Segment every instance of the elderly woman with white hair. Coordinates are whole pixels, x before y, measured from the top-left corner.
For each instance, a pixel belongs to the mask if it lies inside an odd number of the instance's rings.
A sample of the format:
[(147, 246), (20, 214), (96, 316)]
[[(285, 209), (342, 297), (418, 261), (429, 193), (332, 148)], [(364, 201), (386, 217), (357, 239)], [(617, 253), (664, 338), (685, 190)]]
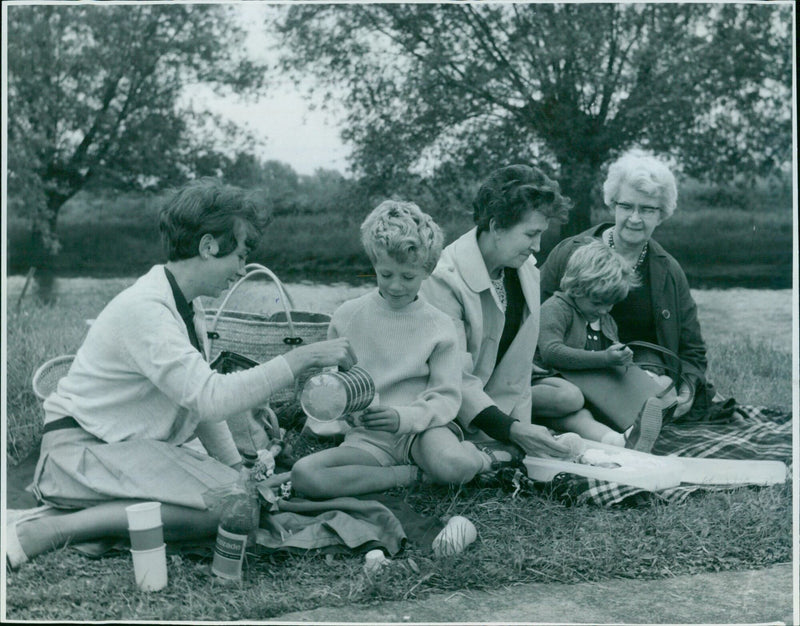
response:
[[(668, 167), (656, 158), (635, 152), (624, 155), (611, 165), (603, 187), (604, 201), (614, 219), (613, 223), (602, 223), (559, 243), (551, 252), (541, 270), (541, 288), (543, 301), (557, 291), (568, 260), (578, 246), (599, 239), (627, 259), (640, 278), (641, 286), (631, 289), (626, 299), (614, 306), (611, 313), (618, 326), (620, 341), (624, 343), (635, 340), (653, 343), (670, 350), (680, 357), (683, 372), (692, 385), (683, 382), (679, 389), (675, 418), (691, 413), (691, 418), (702, 419), (714, 394), (713, 388), (706, 380), (706, 351), (697, 316), (697, 310), (685, 275), (678, 262), (652, 238), (655, 229), (674, 213), (677, 203), (677, 188), (675, 179)], [(634, 360), (651, 362), (660, 355), (636, 349)]]

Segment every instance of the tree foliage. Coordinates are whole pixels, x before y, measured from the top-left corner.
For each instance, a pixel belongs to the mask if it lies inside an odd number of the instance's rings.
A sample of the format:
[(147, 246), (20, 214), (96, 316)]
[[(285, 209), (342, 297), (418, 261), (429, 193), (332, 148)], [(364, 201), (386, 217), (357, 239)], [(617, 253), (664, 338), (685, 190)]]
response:
[(288, 164), (274, 160), (261, 161), (248, 152), (238, 152), (233, 159), (226, 158), (219, 171), (227, 182), (247, 188), (257, 188), (267, 208), (274, 217), (320, 214), (326, 212), (345, 216), (368, 211), (368, 204), (359, 182), (344, 177), (340, 172), (333, 170), (317, 169), (312, 175), (300, 175)]
[(421, 183), (450, 192), (452, 201), (464, 200), (467, 179), (478, 180), (490, 169), (516, 161), (533, 161), (550, 166), (576, 204), (571, 231), (588, 226), (592, 196), (602, 165), (625, 149), (640, 147), (675, 157), (689, 174), (720, 179), (767, 173), (791, 160), (791, 8), (785, 5), (747, 4), (704, 5), (700, 4), (377, 4), (287, 6), (276, 27), (283, 37), (283, 69), (296, 74), (312, 72), (346, 107), (348, 125), (342, 136), (353, 145), (353, 171), (371, 181), (374, 189), (385, 192)]
[(152, 188), (174, 183), (219, 157), (215, 152), (217, 144), (236, 136), (240, 142), (247, 138), (230, 124), (193, 110), (183, 97), (185, 86), (203, 83), (239, 92), (260, 87), (264, 71), (238, 53), (244, 34), (233, 22), (230, 7), (207, 5), (96, 5), (20, 5), (8, 7), (8, 176), (9, 206), (30, 215), (42, 258), (31, 260), (41, 264), (57, 248), (56, 227), (59, 208), (79, 190), (93, 186), (112, 186), (118, 189)]

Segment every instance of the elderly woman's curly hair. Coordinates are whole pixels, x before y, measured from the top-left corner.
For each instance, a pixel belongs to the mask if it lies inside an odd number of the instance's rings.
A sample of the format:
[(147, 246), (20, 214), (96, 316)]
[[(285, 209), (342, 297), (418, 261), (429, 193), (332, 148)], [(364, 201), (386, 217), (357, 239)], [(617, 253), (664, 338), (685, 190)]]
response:
[(670, 217), (675, 211), (677, 204), (677, 187), (675, 177), (667, 166), (656, 158), (639, 151), (631, 151), (622, 156), (610, 166), (603, 187), (605, 205), (611, 209), (618, 196), (620, 188), (626, 182), (638, 191), (652, 197), (658, 201), (662, 219)]
[(537, 211), (549, 219), (554, 219), (562, 223), (568, 220), (568, 212), (572, 205), (571, 201), (561, 194), (559, 185), (537, 168), (521, 164), (517, 164), (498, 169), (491, 173), (480, 188), (473, 203), (473, 218), (479, 232), (487, 231), (493, 218), (497, 227), (506, 229), (514, 226), (523, 220), (528, 212)]

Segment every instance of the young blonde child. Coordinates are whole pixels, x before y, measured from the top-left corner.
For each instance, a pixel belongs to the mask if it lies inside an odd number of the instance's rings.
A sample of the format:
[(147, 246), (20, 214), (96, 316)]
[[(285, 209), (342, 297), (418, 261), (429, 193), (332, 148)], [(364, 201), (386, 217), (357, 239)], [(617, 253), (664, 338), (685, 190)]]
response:
[(411, 202), (386, 201), (379, 205), (365, 220), (361, 227), (362, 243), (375, 270), (377, 289), (345, 303), (334, 313), (329, 330), (329, 338), (347, 337), (361, 367), (372, 375), (381, 405), (368, 408), (338, 447), (319, 451), (299, 460), (292, 469), (292, 484), (298, 492), (310, 497), (319, 498), (362, 494), (408, 485), (425, 477), (433, 482), (458, 484), (469, 481), (478, 473), (492, 469), (492, 458), (464, 439), (459, 427), (453, 422), (461, 403), (460, 386), (462, 374), (455, 326), (450, 318), (418, 296), (421, 283), (435, 267), (443, 246), (442, 232), (432, 219)]
[[(620, 255), (599, 240), (582, 246), (575, 251), (567, 263), (558, 291), (542, 305), (538, 349), (538, 358), (542, 365), (560, 370), (589, 369), (632, 365), (633, 351), (619, 342), (616, 323), (610, 314), (613, 305), (623, 300), (630, 289), (638, 284), (638, 278), (632, 268)], [(551, 421), (550, 426), (559, 430), (575, 432), (587, 439), (649, 452), (660, 429), (660, 411), (644, 411), (640, 419), (649, 423), (637, 423), (624, 433), (617, 432), (594, 418), (586, 407), (565, 418)], [(579, 393), (576, 387), (572, 392)]]

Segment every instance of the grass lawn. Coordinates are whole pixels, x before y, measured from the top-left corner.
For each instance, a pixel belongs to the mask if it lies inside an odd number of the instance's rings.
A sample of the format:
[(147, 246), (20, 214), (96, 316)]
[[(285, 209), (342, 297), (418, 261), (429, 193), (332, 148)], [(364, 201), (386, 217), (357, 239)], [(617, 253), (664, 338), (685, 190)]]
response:
[[(92, 561), (70, 550), (56, 551), (38, 558), (7, 577), (6, 618), (18, 620), (265, 620), (287, 612), (323, 606), (418, 598), (433, 592), (502, 587), (528, 582), (575, 582), (622, 578), (658, 578), (690, 573), (763, 567), (792, 560), (792, 501), (791, 484), (762, 489), (742, 488), (696, 495), (681, 505), (653, 504), (637, 507), (566, 506), (546, 493), (514, 498), (498, 489), (469, 486), (462, 488), (426, 487), (401, 493), (418, 512), (436, 516), (465, 515), (475, 522), (480, 539), (463, 554), (437, 561), (412, 545), (379, 574), (367, 576), (362, 570), (363, 556), (277, 555), (250, 560), (241, 588), (215, 588), (207, 575), (208, 561), (191, 557), (170, 556), (168, 588), (154, 595), (136, 592), (129, 554)], [(776, 406), (789, 410), (791, 403), (791, 295), (788, 291), (695, 292), (709, 351), (710, 377), (722, 392), (748, 404)], [(86, 331), (85, 319), (95, 317), (109, 298), (131, 280), (119, 279), (74, 284), (52, 304), (43, 307), (27, 296), (18, 313), (15, 309), (17, 283), (8, 285), (7, 454), (11, 462), (24, 456), (38, 441), (42, 411), (30, 389), (30, 377), (36, 366), (48, 357), (76, 350)], [(313, 443), (295, 435), (298, 450)]]

